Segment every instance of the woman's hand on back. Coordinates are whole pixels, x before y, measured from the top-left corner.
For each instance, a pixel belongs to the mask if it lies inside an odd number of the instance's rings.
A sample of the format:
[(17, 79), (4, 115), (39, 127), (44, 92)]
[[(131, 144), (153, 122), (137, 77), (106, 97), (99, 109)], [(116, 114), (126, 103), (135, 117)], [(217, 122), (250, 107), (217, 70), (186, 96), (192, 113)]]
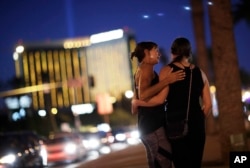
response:
[(185, 77), (185, 72), (182, 70), (180, 70), (173, 72), (172, 73), (173, 69), (174, 68), (168, 67), (161, 69), (164, 70), (166, 74), (166, 78), (164, 80), (169, 84), (173, 83), (177, 81), (183, 80)]

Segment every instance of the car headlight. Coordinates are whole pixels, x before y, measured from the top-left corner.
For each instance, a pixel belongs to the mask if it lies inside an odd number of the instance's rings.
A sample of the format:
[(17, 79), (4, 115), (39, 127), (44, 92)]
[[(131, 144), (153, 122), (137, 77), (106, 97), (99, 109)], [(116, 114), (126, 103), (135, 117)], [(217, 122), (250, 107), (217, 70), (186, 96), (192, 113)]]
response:
[(3, 164), (13, 164), (15, 162), (16, 158), (17, 157), (13, 154), (9, 154), (7, 155), (6, 155), (1, 158), (0, 159), (0, 163)]
[(118, 141), (125, 141), (126, 139), (126, 134), (124, 133), (119, 133), (115, 135), (115, 139)]
[(64, 148), (64, 151), (69, 154), (75, 154), (77, 149), (77, 148), (76, 144), (72, 143), (67, 143)]
[(46, 166), (47, 164), (47, 151), (45, 146), (43, 144), (41, 147), (40, 154), (41, 158), (42, 156), (43, 161), (43, 165)]
[(97, 139), (91, 138), (93, 139), (89, 139), (89, 145), (91, 149), (95, 149), (99, 147), (100, 145), (100, 141)]
[(100, 148), (99, 151), (101, 154), (107, 154), (111, 152), (111, 148), (108, 146), (104, 146)]
[(89, 138), (91, 139), (86, 139), (82, 141), (85, 148), (86, 147), (88, 149), (96, 149), (100, 147), (101, 143), (99, 139), (95, 138)]

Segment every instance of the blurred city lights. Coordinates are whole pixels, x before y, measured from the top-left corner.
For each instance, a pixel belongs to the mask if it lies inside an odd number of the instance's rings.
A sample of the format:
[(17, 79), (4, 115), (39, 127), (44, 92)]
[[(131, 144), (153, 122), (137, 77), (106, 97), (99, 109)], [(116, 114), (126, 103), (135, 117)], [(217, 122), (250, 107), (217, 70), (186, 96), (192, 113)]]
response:
[(115, 139), (118, 141), (125, 141), (126, 139), (126, 135), (123, 133), (119, 133), (115, 135)]
[(210, 91), (211, 93), (215, 93), (216, 92), (216, 88), (213, 84), (211, 87), (210, 85)]
[(134, 95), (133, 91), (131, 90), (129, 90), (125, 92), (125, 96), (126, 98), (131, 99)]
[(1, 157), (0, 163), (2, 164), (0, 165), (5, 164), (13, 164), (15, 162), (16, 158), (17, 157), (13, 154), (11, 153), (5, 156)]
[(94, 105), (89, 103), (85, 104), (83, 104), (73, 105), (71, 107), (71, 109), (74, 114), (79, 114), (77, 115), (83, 114), (87, 114), (92, 113), (94, 109)]
[(103, 94), (99, 94), (96, 96), (96, 100), (98, 112), (100, 115), (104, 115), (111, 114), (113, 112), (113, 108), (112, 103), (110, 97), (108, 93), (101, 93)]
[(118, 30), (114, 30), (106, 32), (95, 34), (90, 36), (90, 42), (93, 44), (103, 42), (112, 40), (122, 38), (123, 36), (123, 30), (121, 29), (116, 29)]
[(211, 84), (210, 89), (212, 101), (212, 113), (214, 117), (218, 117), (219, 115), (218, 105), (216, 97), (216, 88), (213, 84), (212, 86)]
[(88, 38), (80, 38), (82, 39), (78, 39), (66, 40), (63, 45), (65, 49), (76, 48), (84, 47), (89, 46), (90, 46), (91, 42), (90, 44), (90, 39)]
[(46, 116), (46, 111), (44, 110), (39, 110), (38, 113), (39, 116), (44, 117)]
[(21, 108), (22, 109), (17, 110), (19, 109), (15, 110), (15, 111), (12, 115), (12, 120), (15, 121), (16, 121), (20, 119), (25, 117), (26, 116), (26, 112), (25, 109)]
[(5, 104), (7, 105), (8, 109), (15, 109), (19, 108), (19, 104), (18, 99), (17, 97), (7, 97), (5, 100)]
[(131, 145), (134, 145), (140, 143), (140, 134), (138, 130), (132, 130), (130, 133), (130, 137), (127, 138), (127, 143)]
[(24, 51), (24, 47), (21, 45), (16, 47), (16, 52), (18, 53), (22, 53)]
[(98, 124), (97, 127), (99, 131), (109, 132), (111, 129), (110, 125), (105, 123), (101, 123), (103, 124)]
[(12, 115), (12, 120), (15, 121), (16, 121), (21, 118), (21, 117), (18, 112), (14, 112)]
[(21, 117), (25, 117), (26, 116), (26, 112), (23, 108), (21, 109), (20, 109), (19, 113)]
[(56, 108), (52, 108), (51, 111), (52, 114), (56, 115), (58, 111)]
[(77, 145), (73, 143), (67, 143), (64, 148), (64, 151), (69, 154), (74, 154), (75, 153), (77, 149)]
[(250, 91), (243, 91), (242, 95), (243, 93), (242, 98), (243, 103), (244, 102), (249, 99), (250, 99)]
[(91, 138), (88, 140), (83, 140), (84, 145), (88, 148), (93, 149), (97, 149), (101, 144), (99, 139), (95, 138), (91, 137), (93, 138)]
[(14, 52), (13, 54), (13, 58), (15, 61), (18, 60), (19, 56), (17, 52)]
[(111, 151), (110, 147), (106, 146), (102, 146), (104, 147), (100, 148), (100, 153), (105, 154), (107, 154), (111, 152)]
[(31, 106), (32, 100), (29, 96), (25, 95), (24, 95), (20, 97), (19, 100), (20, 107), (27, 108), (29, 108)]

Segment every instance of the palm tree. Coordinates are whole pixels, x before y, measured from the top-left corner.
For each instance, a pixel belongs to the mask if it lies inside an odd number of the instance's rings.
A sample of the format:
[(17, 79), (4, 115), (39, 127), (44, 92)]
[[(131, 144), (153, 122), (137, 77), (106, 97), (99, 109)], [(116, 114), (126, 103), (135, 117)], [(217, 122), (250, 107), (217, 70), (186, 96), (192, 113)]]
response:
[(220, 133), (220, 141), (222, 149), (222, 155), (224, 164), (228, 166), (229, 160), (229, 154), (231, 147), (230, 138), (232, 138), (236, 135), (243, 135), (245, 132), (244, 121), (242, 113), (241, 90), (241, 86), (239, 68), (238, 62), (236, 54), (236, 49), (234, 37), (232, 16), (231, 13), (231, 5), (230, 0), (217, 0), (210, 4), (208, 9), (211, 35), (212, 39), (212, 47), (213, 61), (215, 76), (216, 95), (218, 100), (219, 115)]
[(206, 49), (205, 31), (204, 26), (204, 15), (203, 4), (202, 0), (191, 0), (192, 14), (194, 34), (196, 43), (196, 50), (198, 64), (209, 77), (208, 61)]
[[(206, 44), (205, 34), (204, 21), (204, 16), (203, 1), (201, 0), (191, 0), (191, 6), (192, 10), (191, 10), (193, 25), (196, 47), (197, 63), (199, 66), (205, 73), (208, 77), (209, 81), (211, 82), (212, 75), (210, 74), (212, 73), (210, 69), (209, 70), (210, 65), (209, 67), (210, 60), (209, 62), (207, 53)], [(206, 125), (206, 132), (209, 134), (215, 133), (216, 131), (215, 125), (215, 120), (213, 116), (214, 115), (210, 115), (207, 120)]]

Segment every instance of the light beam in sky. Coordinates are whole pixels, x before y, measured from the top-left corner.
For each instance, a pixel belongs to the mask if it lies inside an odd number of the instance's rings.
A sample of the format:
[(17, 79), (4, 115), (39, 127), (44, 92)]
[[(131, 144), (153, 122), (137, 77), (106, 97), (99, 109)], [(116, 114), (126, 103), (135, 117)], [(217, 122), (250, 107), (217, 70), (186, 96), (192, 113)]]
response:
[(67, 21), (68, 33), (69, 37), (74, 37), (75, 33), (74, 32), (74, 26), (72, 18), (73, 18), (72, 13), (72, 1), (70, 0), (65, 0), (65, 4), (66, 16)]

